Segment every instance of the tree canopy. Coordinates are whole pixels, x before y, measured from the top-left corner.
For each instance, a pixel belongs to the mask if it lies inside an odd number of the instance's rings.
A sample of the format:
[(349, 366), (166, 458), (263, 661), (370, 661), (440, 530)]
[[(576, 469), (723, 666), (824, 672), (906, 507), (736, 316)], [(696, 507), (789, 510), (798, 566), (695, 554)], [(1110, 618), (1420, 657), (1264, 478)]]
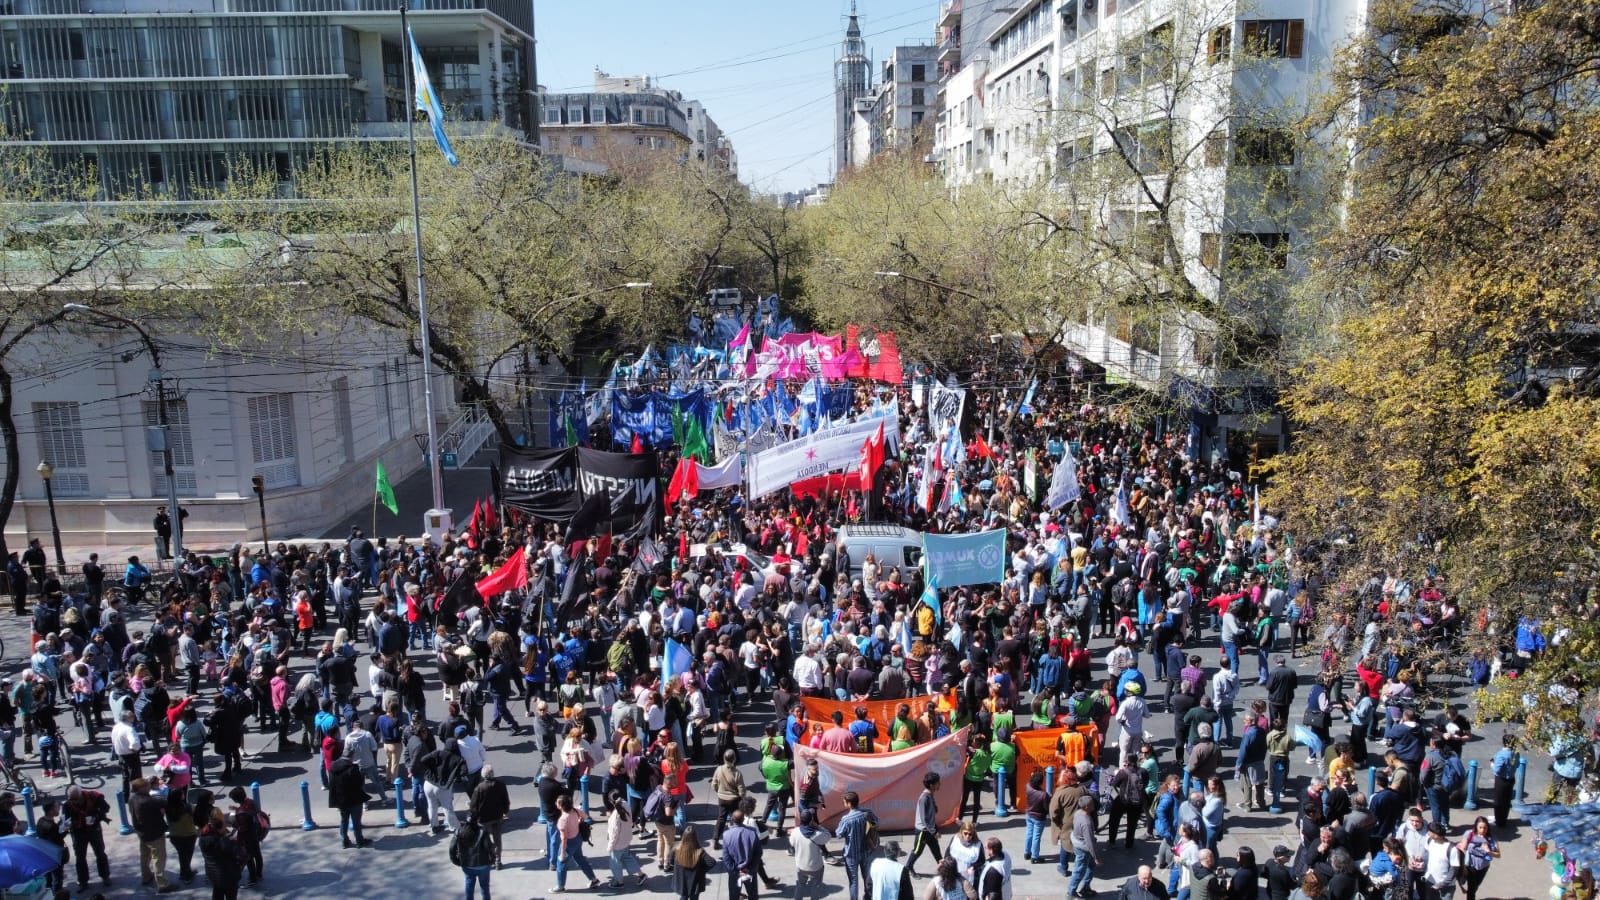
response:
[(1436, 572), (1464, 609), (1471, 648), (1487, 652), (1505, 645), (1521, 617), (1543, 622), (1546, 636), (1566, 635), (1500, 703), (1523, 713), (1524, 693), (1537, 699), (1526, 711), (1530, 733), (1541, 740), (1578, 727), (1579, 704), (1538, 702), (1547, 688), (1591, 696), (1600, 683), (1594, 591), (1600, 571), (1600, 397), (1595, 284), (1600, 253), (1600, 109), (1593, 102), (1600, 59), (1600, 2), (1519, 4), (1508, 15), (1471, 0), (1382, 0), (1371, 5), (1371, 32), (1345, 55), (1330, 109), (1348, 120), (1356, 160), (1345, 224), (1318, 249), (1318, 274), (1361, 298), (1331, 347), (1299, 369), (1284, 398), (1300, 432), (1292, 453), (1278, 459), (1276, 487), (1268, 494), (1294, 533), (1308, 538), (1336, 533), (1347, 538), (1338, 576), (1352, 586), (1376, 572)]

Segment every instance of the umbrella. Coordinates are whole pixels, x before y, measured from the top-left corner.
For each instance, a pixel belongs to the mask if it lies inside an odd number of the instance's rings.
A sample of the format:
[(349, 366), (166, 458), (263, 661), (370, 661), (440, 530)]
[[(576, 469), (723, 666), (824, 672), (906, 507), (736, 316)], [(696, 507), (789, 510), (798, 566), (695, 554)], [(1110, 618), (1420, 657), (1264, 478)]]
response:
[(1555, 804), (1531, 804), (1518, 806), (1518, 812), (1540, 836), (1563, 853), (1580, 868), (1600, 865), (1600, 801), (1570, 806)]
[(40, 838), (18, 835), (0, 837), (0, 884), (9, 885), (21, 884), (55, 869), (61, 864), (61, 848)]

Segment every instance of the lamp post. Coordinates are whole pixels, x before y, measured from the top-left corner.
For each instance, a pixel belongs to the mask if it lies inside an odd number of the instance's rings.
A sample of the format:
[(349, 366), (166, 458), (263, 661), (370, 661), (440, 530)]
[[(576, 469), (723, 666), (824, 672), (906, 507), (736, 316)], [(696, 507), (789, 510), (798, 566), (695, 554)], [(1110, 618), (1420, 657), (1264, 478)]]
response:
[(93, 308), (80, 303), (66, 303), (63, 310), (82, 312), (101, 317), (130, 327), (141, 337), (150, 358), (152, 367), (147, 376), (148, 383), (154, 385), (157, 401), (158, 430), (161, 435), (161, 450), (167, 486), (167, 497), (172, 529), (172, 550), (175, 567), (184, 559), (183, 538), (183, 513), (178, 503), (175, 471), (166, 395), (159, 351), (156, 344), (147, 332), (137, 322), (117, 314)]
[(61, 537), (56, 510), (54, 503), (52, 486), (53, 466), (47, 461), (41, 461), (36, 469), (44, 484), (51, 525), (58, 575), (64, 579), (66, 575), (66, 568)]
[(260, 516), (264, 554), (270, 554), (267, 520), (264, 502), (264, 477), (260, 475), (253, 475), (251, 479), (253, 491), (257, 497)]

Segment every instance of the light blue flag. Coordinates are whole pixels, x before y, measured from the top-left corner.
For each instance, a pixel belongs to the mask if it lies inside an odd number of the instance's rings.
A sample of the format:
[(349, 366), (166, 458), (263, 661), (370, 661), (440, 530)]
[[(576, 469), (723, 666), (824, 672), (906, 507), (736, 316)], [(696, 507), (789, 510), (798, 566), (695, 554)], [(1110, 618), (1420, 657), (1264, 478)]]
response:
[(408, 39), (410, 40), (411, 60), (416, 109), (427, 114), (437, 144), (444, 157), (451, 166), (458, 166), (458, 160), (443, 129), (444, 115), (413, 34), (408, 27)]
[(925, 587), (919, 601), (929, 606), (935, 615), (936, 624), (943, 625), (941, 606), (938, 595), (938, 575), (934, 573), (927, 576)]
[(1020, 404), (1018, 412), (1023, 415), (1027, 415), (1033, 413), (1032, 404), (1038, 384), (1038, 378), (1033, 378)]
[(926, 568), (930, 578), (947, 587), (976, 584), (999, 583), (1004, 580), (1006, 531), (1002, 527), (974, 534), (944, 535), (924, 534), (924, 553)]
[(669, 682), (675, 677), (689, 671), (692, 665), (692, 658), (688, 649), (674, 639), (668, 638), (665, 642), (661, 664), (663, 685)]

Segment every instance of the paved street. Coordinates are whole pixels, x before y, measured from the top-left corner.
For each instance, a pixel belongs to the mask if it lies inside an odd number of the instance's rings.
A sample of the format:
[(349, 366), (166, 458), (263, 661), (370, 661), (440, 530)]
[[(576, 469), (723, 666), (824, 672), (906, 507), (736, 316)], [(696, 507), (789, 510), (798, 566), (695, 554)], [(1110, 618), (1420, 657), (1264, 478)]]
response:
[[(268, 873), (263, 892), (267, 896), (349, 896), (353, 895), (441, 897), (460, 896), (461, 873), (448, 862), (446, 838), (435, 838), (417, 826), (396, 830), (394, 808), (369, 810), (365, 818), (372, 849), (339, 850), (336, 813), (328, 808), (311, 757), (273, 752), (274, 735), (251, 733), (245, 747), (250, 778), (261, 783), (264, 807), (273, 817), (274, 831), (265, 845)], [(505, 731), (488, 733), (489, 759), (511, 790), (515, 811), (505, 833), (505, 870), (493, 873), (494, 891), (501, 897), (543, 897), (554, 887), (554, 875), (543, 870), (543, 829), (536, 824), (536, 798), (532, 787), (540, 760), (530, 735), (511, 739)], [(1550, 869), (1534, 859), (1527, 831), (1513, 827), (1502, 839), (1504, 855), (1493, 867), (1480, 896), (1494, 900), (1544, 897)], [(1066, 886), (1051, 866), (1031, 866), (1020, 861), (1024, 825), (1019, 814), (998, 820), (986, 813), (980, 820), (980, 836), (998, 835), (1018, 862), (1015, 897), (1061, 897)], [(1222, 850), (1225, 858), (1247, 843), (1263, 858), (1275, 844), (1295, 845), (1291, 815), (1242, 814), (1230, 809)], [(1111, 892), (1154, 853), (1155, 842), (1140, 840), (1134, 850), (1104, 849), (1104, 863), (1094, 882), (1097, 891)], [(107, 896), (130, 896), (138, 883), (137, 845), (132, 837), (116, 837), (114, 824), (108, 836), (115, 890)], [(120, 783), (104, 748), (80, 753), (81, 784), (113, 795)], [(0, 668), (9, 675), (22, 667), (21, 648), (27, 637), (27, 620), (0, 613), (0, 629), (7, 651)], [(691, 820), (706, 824), (711, 814), (709, 768), (696, 768), (692, 782), (699, 801), (692, 808)], [(753, 745), (762, 725), (776, 716), (770, 706), (758, 705), (739, 714), (742, 738)], [(1481, 727), (1464, 758), (1485, 762), (1499, 744), (1501, 726)], [(780, 843), (768, 849), (767, 866), (788, 887), (793, 885), (792, 862)], [(1543, 757), (1535, 757), (1528, 770), (1529, 792), (1537, 799), (1548, 781)], [(319, 829), (301, 832), (302, 811), (298, 787), (302, 779), (310, 784), (311, 813)], [(650, 879), (645, 890), (658, 894), (672, 891), (669, 877), (659, 873), (641, 851)], [(747, 746), (741, 755), (746, 781), (760, 790), (755, 753)], [(24, 764), (46, 791), (60, 797), (66, 785), (58, 779), (42, 779), (34, 759)], [(830, 896), (845, 896), (843, 871), (830, 866), (825, 877)], [(605, 880), (604, 855), (591, 846), (588, 857)], [(1312, 673), (1312, 659), (1298, 659), (1303, 688)], [(725, 881), (714, 876), (707, 896), (720, 900)], [(1459, 826), (1471, 822), (1472, 813), (1457, 809), (1451, 820)], [(1297, 753), (1293, 774), (1303, 786), (1307, 772)], [(1158, 704), (1153, 729), (1160, 735), (1167, 721)], [(1241, 703), (1262, 695), (1259, 687), (1247, 687)], [(885, 841), (909, 846), (909, 836), (887, 835)], [(585, 884), (579, 872), (571, 876), (569, 890)], [(430, 692), (431, 709), (437, 709), (437, 692)], [(201, 895), (201, 880), (187, 893)], [(1202, 650), (1209, 661), (1215, 650)], [(136, 620), (130, 628), (149, 624)]]

